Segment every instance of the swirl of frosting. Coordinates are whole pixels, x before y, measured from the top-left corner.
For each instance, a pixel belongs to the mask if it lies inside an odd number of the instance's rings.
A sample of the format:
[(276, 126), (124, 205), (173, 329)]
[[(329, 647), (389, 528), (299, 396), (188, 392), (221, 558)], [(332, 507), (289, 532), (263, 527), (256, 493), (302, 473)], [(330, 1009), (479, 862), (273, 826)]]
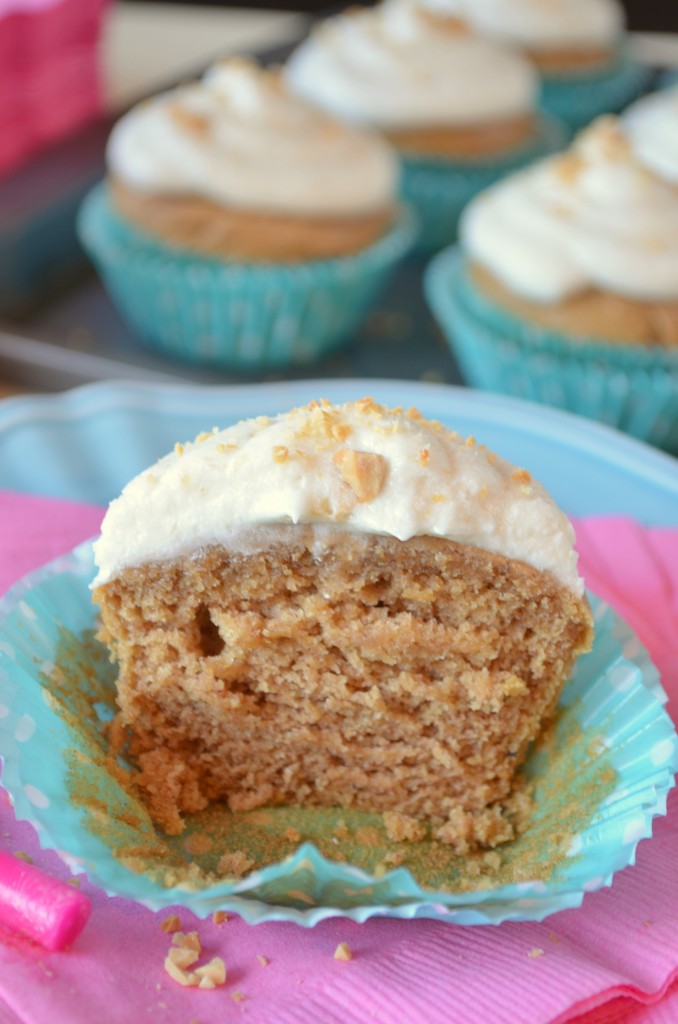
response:
[[(623, 31), (625, 22), (623, 9), (618, 0), (414, 0), (442, 17), (456, 17), (465, 20), (477, 30), (529, 50), (540, 51), (565, 48), (582, 49), (614, 46)], [(413, 0), (389, 0), (395, 3), (411, 3)]]
[(642, 161), (660, 176), (673, 183), (678, 184), (678, 86), (659, 91), (639, 100), (628, 108), (622, 116), (624, 128), (635, 152)]
[(536, 73), (521, 55), (488, 39), (472, 35), (464, 25), (447, 26), (418, 6), (397, 3), (382, 5), (373, 10), (352, 11), (323, 22), (292, 55), (287, 66), (287, 77), (296, 92), (339, 116), (385, 129), (474, 124), (505, 119), (530, 112), (535, 106), (538, 87)]
[(141, 191), (190, 194), (225, 205), (307, 215), (358, 215), (387, 207), (393, 200), (397, 185), (397, 161), (388, 144), (376, 135), (341, 123), (290, 92), (279, 72), (262, 70), (248, 61), (235, 59), (213, 66), (201, 81), (173, 90), (135, 107), (116, 124), (109, 141), (107, 155), (109, 171), (127, 184)]
[(633, 135), (625, 134), (623, 121), (612, 116), (599, 119), (576, 139), (571, 150), (509, 177), (475, 198), (464, 211), (460, 228), (461, 243), (468, 255), (495, 275), (505, 286), (533, 302), (557, 302), (592, 287), (640, 300), (678, 299), (678, 192), (674, 183), (654, 172), (636, 152)]
[(321, 546), (328, 529), (387, 535), (403, 540), (425, 535), (444, 537), (516, 559), (552, 574), (570, 589), (582, 594), (571, 524), (540, 484), (527, 473), (437, 423), (425, 421), (416, 410), (390, 410), (366, 399), (338, 406), (317, 402), (276, 417), (243, 421), (223, 431), (199, 436), (193, 444), (182, 445), (131, 481), (108, 509), (94, 552), (99, 571), (93, 587), (102, 585), (130, 566), (179, 557), (217, 543), (249, 551), (265, 548), (275, 537), (276, 524), (302, 524), (314, 527), (314, 543)]

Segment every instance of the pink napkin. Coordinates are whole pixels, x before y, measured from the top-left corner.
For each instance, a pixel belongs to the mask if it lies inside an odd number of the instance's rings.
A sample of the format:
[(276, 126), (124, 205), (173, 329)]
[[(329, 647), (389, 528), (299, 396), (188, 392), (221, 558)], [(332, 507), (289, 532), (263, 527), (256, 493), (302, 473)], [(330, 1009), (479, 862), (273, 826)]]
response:
[[(94, 907), (91, 920), (71, 951), (49, 955), (7, 939), (0, 943), (0, 1021), (25, 1024), (117, 1024), (121, 1021), (198, 1022), (205, 1024), (243, 1019), (255, 1024), (425, 1024), (563, 1024), (585, 1013), (599, 1024), (665, 1024), (678, 1020), (678, 987), (662, 999), (678, 974), (678, 800), (672, 795), (668, 816), (656, 823), (653, 840), (640, 843), (636, 865), (618, 875), (612, 888), (587, 895), (581, 909), (559, 913), (540, 924), (526, 923), (470, 928), (429, 921), (373, 920), (362, 925), (337, 918), (308, 931), (291, 924), (247, 925), (234, 916), (218, 927), (177, 908), (184, 929), (198, 929), (207, 956), (222, 956), (229, 970), (226, 987), (209, 992), (180, 988), (162, 969), (170, 938), (159, 929), (167, 912), (156, 914), (128, 901), (108, 897), (83, 880)], [(625, 519), (595, 519), (577, 523), (582, 568), (590, 588), (611, 602), (638, 632), (659, 666), (675, 712), (678, 705), (678, 530), (645, 529)], [(94, 507), (0, 493), (0, 592), (21, 575), (96, 532), (102, 511)], [(54, 852), (40, 850), (33, 828), (14, 819), (6, 796), (0, 791), (0, 848), (29, 853), (40, 866), (65, 879), (69, 874)], [(347, 941), (354, 955), (350, 962), (333, 960), (337, 943)]]

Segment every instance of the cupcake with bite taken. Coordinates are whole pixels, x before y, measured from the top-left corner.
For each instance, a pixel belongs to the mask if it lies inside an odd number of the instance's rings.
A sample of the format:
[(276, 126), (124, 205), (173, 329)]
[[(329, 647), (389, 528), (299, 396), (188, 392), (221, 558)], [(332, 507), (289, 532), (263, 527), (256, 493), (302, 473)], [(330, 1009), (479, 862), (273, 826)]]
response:
[(440, 254), (427, 270), (426, 288), (429, 301), (454, 350), (467, 381), (473, 385), (559, 406), (600, 420), (672, 451), (678, 449), (678, 91), (643, 99), (621, 118), (603, 117), (580, 135), (567, 153), (540, 162), (493, 187), (470, 203), (461, 225), (460, 246)]
[[(648, 84), (651, 73), (650, 69), (631, 58), (626, 49), (624, 9), (618, 0), (477, 0), (415, 0), (444, 22), (453, 23), (460, 17), (478, 32), (521, 49), (537, 68), (542, 81), (542, 105), (575, 132), (603, 113), (619, 111), (638, 96)], [(414, 0), (386, 0), (390, 3), (411, 5)]]
[(396, 203), (397, 160), (390, 146), (376, 134), (346, 125), (291, 94), (278, 70), (263, 70), (247, 60), (229, 60), (210, 69), (201, 81), (165, 93), (132, 109), (114, 128), (107, 148), (108, 178), (87, 198), (80, 216), (80, 236), (117, 304), (143, 341), (171, 356), (205, 364), (253, 371), (307, 362), (325, 354), (346, 341), (388, 275), (413, 243), (415, 228), (411, 216)]
[(563, 142), (560, 127), (537, 112), (538, 76), (529, 62), (515, 50), (474, 33), (465, 21), (440, 18), (419, 4), (387, 3), (373, 9), (355, 9), (321, 23), (290, 57), (285, 74), (293, 90), (321, 108), (356, 125), (377, 129), (399, 150), (402, 166), (401, 189), (403, 197), (414, 206), (420, 221), (420, 248), (431, 251), (455, 239), (459, 215), (466, 202), (479, 190), (533, 158), (556, 149)]

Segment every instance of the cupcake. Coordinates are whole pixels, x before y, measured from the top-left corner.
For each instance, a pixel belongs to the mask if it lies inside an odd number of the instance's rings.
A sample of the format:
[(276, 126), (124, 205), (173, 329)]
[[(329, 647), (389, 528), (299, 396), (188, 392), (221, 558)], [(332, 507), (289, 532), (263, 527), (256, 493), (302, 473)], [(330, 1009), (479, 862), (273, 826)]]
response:
[(98, 572), (92, 591), (102, 617), (101, 635), (118, 666), (119, 735), (127, 735), (139, 785), (157, 822), (170, 834), (183, 831), (183, 815), (222, 799), (236, 812), (266, 805), (351, 808), (381, 814), (392, 839), (421, 840), (428, 830), (460, 853), (510, 840), (529, 803), (515, 776), (531, 742), (542, 733), (577, 657), (591, 647), (592, 619), (578, 571), (571, 524), (532, 475), (413, 410), (388, 409), (366, 399), (337, 406), (318, 401), (273, 418), (259, 417), (181, 445), (129, 483), (108, 509), (95, 550)]
[(469, 384), (551, 404), (598, 419), (668, 449), (678, 450), (678, 93), (642, 100), (622, 118), (606, 115), (582, 133), (568, 152), (539, 162), (495, 186), (469, 204), (460, 227), (460, 247), (440, 254), (427, 270), (426, 287), (429, 301), (456, 354), (463, 373)]
[(556, 149), (562, 140), (559, 127), (537, 115), (538, 76), (528, 61), (512, 49), (472, 33), (463, 21), (443, 20), (416, 4), (387, 3), (372, 10), (356, 9), (320, 24), (291, 56), (285, 72), (294, 91), (326, 110), (353, 123), (378, 129), (400, 151), (402, 167), (401, 193), (414, 206), (420, 222), (420, 249), (432, 251), (454, 240), (461, 209), (475, 193), (505, 173), (536, 156)]
[(253, 371), (307, 362), (345, 343), (391, 270), (412, 244), (415, 229), (411, 217), (396, 203), (397, 161), (390, 147), (376, 134), (347, 126), (289, 93), (278, 70), (266, 71), (245, 60), (231, 60), (211, 68), (202, 80), (161, 95), (132, 109), (114, 128), (107, 149), (108, 178), (86, 200), (80, 218), (80, 235), (112, 296), (143, 341), (169, 355), (193, 362)]
[[(542, 82), (542, 105), (575, 132), (603, 113), (620, 111), (646, 88), (651, 76), (651, 70), (630, 58), (625, 47), (625, 15), (620, 0), (513, 0), (415, 0), (443, 20), (454, 21), (460, 17), (476, 30), (500, 41), (520, 48), (538, 69)], [(412, 0), (388, 0), (394, 3), (412, 3)]]

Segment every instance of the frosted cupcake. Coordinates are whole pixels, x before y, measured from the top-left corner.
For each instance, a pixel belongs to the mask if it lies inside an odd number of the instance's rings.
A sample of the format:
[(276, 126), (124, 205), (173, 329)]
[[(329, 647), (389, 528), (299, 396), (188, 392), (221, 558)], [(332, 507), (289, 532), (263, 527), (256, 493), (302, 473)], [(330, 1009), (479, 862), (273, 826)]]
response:
[(265, 71), (244, 60), (233, 60), (213, 67), (201, 81), (173, 90), (133, 109), (115, 126), (107, 147), (108, 180), (88, 197), (81, 214), (80, 234), (112, 295), (143, 341), (171, 355), (197, 362), (253, 370), (309, 361), (345, 342), (385, 278), (414, 240), (413, 221), (396, 204), (397, 160), (390, 147), (376, 134), (344, 125), (289, 93), (278, 71)]
[[(601, 113), (619, 111), (641, 93), (649, 81), (649, 69), (632, 60), (625, 49), (625, 17), (622, 5), (615, 0), (524, 0), (415, 0), (444, 21), (462, 18), (477, 31), (522, 50), (538, 68), (542, 81), (542, 105), (576, 132)], [(412, 0), (389, 0), (394, 3), (412, 4)]]
[(415, 208), (420, 220), (420, 247), (431, 250), (453, 241), (461, 209), (474, 194), (508, 171), (561, 144), (560, 129), (537, 115), (538, 76), (528, 61), (510, 48), (471, 33), (463, 21), (442, 20), (415, 4), (391, 3), (372, 10), (355, 10), (322, 23), (292, 55), (285, 71), (294, 91), (335, 115), (361, 126), (377, 128), (395, 145), (402, 157), (402, 194)]
[(443, 252), (426, 271), (428, 298), (454, 349), (466, 379), (474, 385), (560, 406), (598, 419), (670, 449), (678, 448), (678, 92), (668, 98), (658, 95), (640, 103), (621, 119), (605, 116), (580, 135), (568, 153), (545, 160), (493, 187), (469, 205), (461, 224), (461, 249)]

